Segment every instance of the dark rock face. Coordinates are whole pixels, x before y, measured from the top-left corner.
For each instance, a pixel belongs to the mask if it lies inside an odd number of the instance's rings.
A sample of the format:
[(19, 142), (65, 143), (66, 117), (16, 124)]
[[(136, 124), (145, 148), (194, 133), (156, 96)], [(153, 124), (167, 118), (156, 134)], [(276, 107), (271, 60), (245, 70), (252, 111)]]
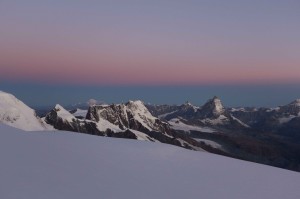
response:
[[(94, 105), (89, 108), (86, 118), (83, 119), (70, 116), (65, 118), (60, 116), (55, 108), (46, 116), (45, 121), (53, 126), (57, 129), (111, 137), (134, 139), (138, 139), (138, 135), (136, 131), (143, 133), (149, 141), (157, 141), (182, 147), (189, 149), (198, 150), (204, 149), (205, 151), (236, 158), (266, 164), (298, 171), (300, 171), (300, 101), (297, 100), (285, 106), (278, 107), (274, 109), (266, 108), (224, 108), (219, 98), (215, 97), (199, 108), (188, 103), (179, 106), (159, 105), (155, 106), (149, 105), (145, 106), (142, 102), (138, 101), (115, 105)], [(191, 130), (188, 132), (181, 130), (176, 130), (167, 122), (173, 118), (187, 125), (204, 127), (208, 127), (214, 130), (214, 132), (203, 132), (200, 130)], [(117, 132), (109, 128), (104, 131), (100, 131), (97, 125), (102, 125), (103, 120), (120, 128)], [(222, 147), (211, 146), (208, 141), (216, 143)], [(156, 114), (160, 119), (153, 117), (151, 113)]]
[(178, 111), (179, 107), (178, 105), (155, 105), (145, 104), (145, 105), (152, 115), (156, 117), (160, 117), (159, 116), (164, 114), (173, 112)]
[[(159, 112), (160, 115), (164, 115), (164, 119), (168, 121), (174, 118), (177, 120), (189, 125), (193, 125), (205, 127), (210, 127), (216, 131), (213, 133), (208, 133), (196, 131), (186, 132), (181, 132), (194, 139), (207, 140), (217, 143), (222, 146), (221, 152), (206, 145), (200, 147), (211, 152), (236, 158), (275, 166), (277, 167), (300, 171), (300, 100), (296, 100), (287, 105), (274, 108), (224, 108), (218, 98), (215, 97), (199, 108), (193, 109), (191, 104), (189, 109), (185, 104), (178, 106), (173, 106), (172, 112), (164, 112), (163, 110), (168, 111), (172, 109), (163, 109), (159, 106), (159, 111), (155, 111), (157, 106), (150, 107), (154, 113)], [(223, 118), (222, 123), (216, 122)], [(200, 143), (206, 143), (200, 140)]]
[(286, 115), (284, 114), (291, 115), (299, 115), (300, 111), (300, 99), (296, 100), (285, 106), (281, 106), (279, 111), (281, 115)]
[[(169, 124), (158, 119), (152, 116), (144, 105), (140, 102), (130, 102), (126, 104), (114, 105), (103, 105), (91, 106), (88, 111), (86, 119), (79, 119), (71, 115), (71, 113), (63, 109), (61, 106), (57, 105), (51, 112), (46, 115), (45, 120), (48, 124), (50, 124), (57, 129), (78, 132), (95, 135), (112, 137), (133, 139), (137, 139), (139, 137), (132, 131), (135, 130), (144, 133), (147, 135), (148, 140), (153, 141), (157, 140), (161, 142), (183, 147), (190, 149), (196, 149), (200, 147), (199, 143), (187, 136), (179, 134), (170, 128)], [(101, 132), (97, 126), (100, 121), (104, 120), (119, 127), (121, 130), (116, 132), (109, 128)], [(181, 141), (177, 140), (180, 138)]]
[(117, 133), (109, 129), (106, 131), (106, 135), (109, 137), (123, 138), (132, 139), (137, 139), (137, 137), (132, 131), (128, 130), (127, 130), (123, 132), (117, 132)]
[(178, 106), (178, 110), (173, 112), (173, 113), (166, 115), (165, 118), (167, 120), (177, 117), (185, 118), (194, 119), (195, 115), (197, 111), (198, 107), (196, 107), (189, 103), (186, 103), (180, 106)]
[[(178, 106), (173, 106), (172, 108), (172, 112), (169, 112), (171, 114), (167, 114), (164, 118), (167, 120), (169, 120), (173, 118), (183, 118), (187, 120), (203, 119), (212, 118), (218, 118), (220, 115), (225, 114), (225, 109), (222, 104), (220, 99), (218, 97), (214, 97), (213, 99), (208, 100), (206, 104), (205, 104), (201, 107), (196, 107), (189, 103), (188, 102), (182, 105)], [(157, 112), (159, 111), (155, 111), (155, 107), (151, 107), (153, 112)], [(160, 111), (161, 115), (168, 113), (168, 112), (164, 112)], [(169, 111), (170, 109), (165, 108), (164, 110)]]
[(96, 123), (91, 122), (83, 120), (78, 119), (74, 117), (71, 121), (67, 121), (63, 118), (59, 117), (57, 113), (57, 109), (54, 108), (51, 112), (46, 115), (45, 120), (48, 124), (52, 125), (55, 129), (62, 130), (77, 132), (86, 133), (95, 135), (99, 135), (103, 136), (104, 134), (104, 132), (100, 132), (97, 128), (97, 127)]
[(202, 106), (197, 113), (197, 118), (202, 118), (200, 119), (209, 118), (217, 118), (221, 115), (225, 113), (225, 109), (222, 104), (220, 99), (218, 97), (214, 97), (214, 98), (207, 101), (207, 103)]
[(115, 105), (112, 105), (108, 106), (92, 106), (88, 109), (88, 113), (87, 114), (86, 119), (93, 121), (98, 122), (101, 120), (99, 119), (104, 119), (115, 125), (119, 126), (122, 129), (124, 129), (129, 126), (129, 123), (127, 119), (127, 113), (123, 111), (123, 110), (125, 106), (123, 105), (118, 105), (120, 106)]
[[(271, 132), (283, 135), (291, 135), (292, 132), (296, 133), (300, 133), (300, 129), (298, 123), (300, 115), (300, 100), (296, 100), (287, 105), (278, 107), (274, 109), (266, 108), (241, 108), (237, 109), (229, 108), (224, 108), (219, 98), (215, 97), (207, 101), (203, 106), (196, 108), (190, 104), (184, 104), (180, 106), (172, 106), (172, 108), (166, 108), (166, 104), (163, 108), (159, 106), (150, 106), (153, 113), (159, 112), (160, 115), (166, 115), (162, 118), (168, 121), (174, 118), (178, 118), (186, 123), (194, 125), (207, 126), (214, 127), (220, 131), (228, 132), (228, 130), (235, 131), (244, 131), (248, 132), (250, 130), (258, 132)], [(216, 122), (216, 120), (222, 120), (222, 122)], [(171, 110), (173, 112), (165, 112)]]
[[(239, 119), (232, 116), (231, 113), (224, 108), (221, 101), (217, 96), (207, 101), (204, 105), (200, 107), (194, 106), (189, 103), (182, 104), (184, 105), (177, 106), (177, 110), (171, 112), (170, 113), (159, 112), (166, 115), (162, 119), (168, 121), (174, 118), (178, 118), (182, 120), (186, 123), (194, 125), (206, 126), (221, 127), (227, 129), (244, 129), (247, 125), (243, 124)], [(153, 105), (152, 110), (156, 109)], [(152, 111), (155, 112), (157, 111)], [(173, 109), (174, 110), (174, 106)]]
[[(140, 104), (136, 107), (134, 103), (130, 102), (126, 104), (113, 105), (105, 106), (102, 105), (98, 106), (91, 106), (88, 111), (87, 115), (87, 119), (93, 121), (97, 122), (104, 119), (114, 124), (119, 126), (120, 129), (131, 129), (142, 132), (148, 135), (150, 140), (157, 140), (161, 142), (179, 146), (191, 149), (194, 147), (199, 147), (199, 143), (192, 139), (187, 136), (180, 135), (175, 131), (171, 129), (169, 124), (158, 119), (153, 117), (150, 113), (147, 108)], [(178, 139), (179, 138), (187, 144), (182, 145), (182, 144)], [(139, 115), (140, 112), (144, 113), (144, 115)]]
[[(147, 112), (146, 115), (138, 115), (132, 107), (130, 103), (126, 104), (114, 105), (105, 106), (99, 105), (101, 106), (91, 106), (88, 111), (87, 115), (87, 119), (93, 121), (98, 122), (102, 119), (104, 119), (115, 125), (119, 126), (119, 128), (124, 130), (127, 129), (131, 129), (139, 131), (146, 133), (150, 131), (156, 131), (164, 133), (167, 133), (170, 129), (167, 123), (163, 122), (159, 119), (155, 118), (149, 113)], [(140, 108), (146, 109), (142, 111), (148, 111), (145, 106)], [(149, 115), (149, 117), (146, 116)]]
[[(281, 106), (274, 109), (263, 108), (251, 110), (234, 111), (230, 113), (248, 125), (254, 130), (266, 132), (272, 132), (283, 135), (283, 136), (287, 135), (291, 132), (300, 133), (300, 127), (298, 124), (300, 113), (300, 105), (299, 100), (297, 100), (285, 106)], [(288, 131), (289, 133), (284, 133)]]

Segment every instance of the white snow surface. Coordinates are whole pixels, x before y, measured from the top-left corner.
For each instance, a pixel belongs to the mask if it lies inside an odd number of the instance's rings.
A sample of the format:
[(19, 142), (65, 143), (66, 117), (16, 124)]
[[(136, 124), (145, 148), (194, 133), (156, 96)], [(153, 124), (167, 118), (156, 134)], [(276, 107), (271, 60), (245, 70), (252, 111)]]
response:
[(61, 106), (62, 105), (57, 104), (55, 107), (55, 109), (57, 113), (57, 115), (61, 118), (66, 121), (72, 122), (73, 120), (74, 118), (75, 120), (75, 116), (73, 115), (68, 111)]
[(168, 121), (168, 122), (171, 126), (172, 129), (179, 130), (187, 132), (194, 131), (198, 131), (207, 133), (211, 133), (215, 132), (215, 130), (211, 128), (207, 127), (203, 127), (190, 125), (184, 123), (178, 119), (175, 118)]
[(215, 107), (217, 112), (222, 112), (224, 108), (222, 104), (220, 99), (215, 99), (214, 101), (216, 106), (217, 107)]
[(148, 141), (161, 142), (153, 138), (151, 138), (146, 134), (142, 132), (136, 130), (130, 129), (129, 130), (134, 133), (137, 137), (137, 140)]
[(204, 123), (206, 123), (214, 125), (221, 125), (226, 123), (230, 120), (224, 115), (220, 115), (218, 118), (214, 119), (206, 119), (200, 120)]
[(174, 111), (167, 113), (159, 115), (158, 116), (159, 119), (162, 119), (169, 115), (174, 113), (178, 111), (177, 110), (175, 111)]
[(197, 138), (192, 138), (196, 140), (196, 141), (203, 142), (208, 145), (209, 145), (214, 148), (221, 149), (222, 149), (222, 146), (216, 142), (209, 140)]
[(277, 107), (273, 108), (269, 108), (266, 112), (279, 111), (280, 111), (280, 107)]
[(28, 131), (46, 130), (50, 128), (50, 126), (45, 123), (39, 118), (36, 115), (35, 111), (26, 105), (21, 101), (11, 94), (0, 91), (0, 123), (3, 123), (10, 126)]
[(278, 119), (279, 123), (282, 124), (286, 123), (290, 121), (296, 117), (297, 116), (291, 115), (288, 116), (279, 118)]
[(133, 114), (134, 119), (141, 123), (142, 125), (151, 131), (153, 128), (152, 124), (154, 123), (157, 118), (153, 116), (152, 115), (149, 111), (145, 106), (142, 101), (138, 100), (134, 101), (129, 101), (127, 108), (131, 110)]
[(72, 114), (76, 117), (84, 117), (85, 118), (87, 114), (88, 110), (85, 110), (77, 108), (76, 110), (77, 111)]
[(185, 105), (188, 106), (192, 107), (194, 110), (194, 112), (197, 112), (198, 109), (199, 111), (200, 107), (196, 106), (189, 102), (186, 102)]
[(241, 125), (247, 128), (250, 128), (249, 125), (246, 124), (232, 115), (231, 114), (232, 119), (239, 123)]
[(214, 111), (213, 109), (214, 114), (220, 115), (220, 114), (224, 113), (225, 110), (220, 99), (219, 98), (215, 98), (213, 99), (214, 107)]
[[(120, 132), (124, 131), (122, 130), (116, 125), (115, 125), (104, 119), (100, 119), (98, 122), (94, 122), (97, 124), (97, 128), (101, 131), (107, 131), (105, 130), (110, 129), (115, 132)], [(92, 120), (91, 122), (93, 122)]]
[(77, 199), (97, 199), (101, 198), (110, 199), (152, 199), (156, 198), (169, 199), (195, 198), (216, 199), (224, 198), (237, 199), (300, 199), (300, 174), (295, 172), (207, 153), (193, 151), (165, 144), (149, 142), (141, 142), (133, 140), (109, 138), (60, 131), (52, 132), (26, 132), (4, 125), (0, 125), (0, 155), (1, 159), (0, 170), (0, 197), (7, 199), (64, 199), (68, 198)]
[(241, 111), (246, 112), (245, 108), (241, 107), (242, 108), (231, 108), (230, 110), (233, 112)]

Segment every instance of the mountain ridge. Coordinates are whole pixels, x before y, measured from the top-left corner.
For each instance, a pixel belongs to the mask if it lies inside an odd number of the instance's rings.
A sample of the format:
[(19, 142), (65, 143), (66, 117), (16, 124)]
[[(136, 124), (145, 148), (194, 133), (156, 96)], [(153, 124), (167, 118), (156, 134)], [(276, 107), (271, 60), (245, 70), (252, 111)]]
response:
[[(228, 108), (223, 106), (221, 100), (215, 96), (202, 106), (195, 106), (188, 102), (181, 105), (154, 105), (146, 104), (139, 100), (118, 104), (93, 104), (86, 110), (77, 108), (69, 110), (58, 104), (42, 118), (36, 117), (33, 109), (29, 115), (29, 120), (38, 121), (52, 129), (70, 131), (87, 134), (110, 137), (124, 138), (156, 142), (160, 142), (170, 144), (193, 150), (204, 151), (265, 164), (293, 170), (300, 171), (300, 149), (299, 145), (300, 141), (300, 119), (299, 114), (298, 99), (287, 105), (274, 108)], [(12, 123), (10, 125), (19, 128), (25, 128)], [(0, 123), (6, 123), (3, 119), (0, 118)], [(0, 115), (6, 112), (0, 109)], [(32, 131), (41, 129), (27, 129)], [(48, 130), (48, 128), (44, 128), (41, 130)], [(15, 101), (11, 99), (8, 101)]]

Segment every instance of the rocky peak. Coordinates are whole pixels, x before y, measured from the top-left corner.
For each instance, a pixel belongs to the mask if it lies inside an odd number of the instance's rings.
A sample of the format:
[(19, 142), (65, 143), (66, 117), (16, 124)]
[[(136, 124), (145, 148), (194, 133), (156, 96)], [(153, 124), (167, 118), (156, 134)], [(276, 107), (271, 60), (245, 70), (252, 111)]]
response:
[(282, 113), (286, 115), (291, 115), (300, 116), (300, 99), (297, 99), (287, 105), (283, 106), (280, 107), (280, 113)]
[(297, 99), (295, 100), (289, 104), (291, 106), (300, 107), (300, 99)]
[(221, 115), (225, 112), (225, 109), (222, 104), (221, 100), (217, 97), (216, 96), (206, 102), (202, 107), (201, 110), (201, 112), (204, 112), (207, 117), (211, 117), (212, 116), (217, 117)]
[(145, 105), (144, 104), (141, 100), (138, 100), (134, 101), (129, 101), (129, 102), (125, 104), (127, 108), (131, 109), (132, 111), (139, 110), (137, 111), (142, 111), (149, 112)]
[(191, 103), (188, 101), (187, 101), (182, 105), (187, 106), (193, 106), (192, 103)]
[(61, 105), (57, 104), (56, 105), (53, 111), (55, 111), (59, 117), (61, 117), (63, 119), (68, 119), (72, 118), (73, 119), (74, 117), (71, 113), (62, 107)]
[(167, 128), (167, 124), (165, 124), (151, 114), (142, 101), (139, 100), (135, 101), (130, 101), (125, 104), (121, 104), (104, 106), (94, 106), (90, 107), (87, 115), (87, 119), (98, 122), (103, 119), (106, 120), (122, 129), (130, 129), (137, 130), (142, 132), (157, 131), (161, 132), (165, 132)]

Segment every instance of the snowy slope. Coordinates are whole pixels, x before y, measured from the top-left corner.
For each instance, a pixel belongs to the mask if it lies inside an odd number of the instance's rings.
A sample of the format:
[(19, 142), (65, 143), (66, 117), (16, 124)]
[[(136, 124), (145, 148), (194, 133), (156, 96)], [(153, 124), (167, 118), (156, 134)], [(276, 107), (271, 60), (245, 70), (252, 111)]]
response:
[(51, 127), (45, 123), (39, 118), (36, 116), (35, 111), (16, 98), (16, 97), (8, 93), (7, 93), (0, 91), (0, 123), (2, 123), (21, 129), (28, 131), (44, 130)]
[(155, 121), (157, 118), (152, 116), (152, 115), (144, 105), (142, 101), (138, 100), (136, 101), (129, 101), (126, 106), (127, 110), (130, 110), (135, 120), (139, 121), (142, 125), (151, 131), (151, 130), (155, 129), (154, 125)]
[(175, 118), (168, 121), (168, 122), (171, 126), (172, 129), (179, 130), (187, 132), (194, 131), (198, 131), (207, 133), (211, 133), (216, 132), (214, 129), (207, 127), (202, 127), (198, 126), (190, 125), (184, 123), (178, 119)]
[(72, 114), (76, 117), (81, 117), (85, 118), (88, 111), (89, 110), (85, 110), (77, 108), (76, 110), (77, 111)]
[(169, 145), (149, 142), (140, 142), (131, 140), (106, 138), (68, 132), (25, 132), (6, 126), (0, 125), (0, 155), (1, 159), (0, 170), (0, 197), (7, 199), (41, 199), (64, 199), (68, 198), (77, 199), (103, 198), (108, 199), (151, 199), (155, 198), (170, 199), (194, 198), (217, 199), (223, 198), (238, 199), (300, 199), (300, 173), (275, 168), (201, 152), (196, 152)]

